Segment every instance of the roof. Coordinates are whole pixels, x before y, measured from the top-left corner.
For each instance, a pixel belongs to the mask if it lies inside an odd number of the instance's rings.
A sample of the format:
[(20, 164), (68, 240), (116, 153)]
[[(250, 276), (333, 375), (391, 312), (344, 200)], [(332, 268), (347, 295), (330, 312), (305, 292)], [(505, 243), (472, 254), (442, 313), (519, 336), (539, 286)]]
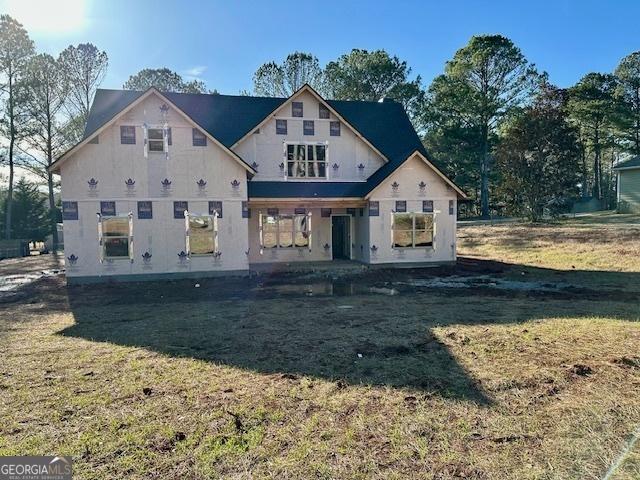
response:
[(613, 168), (615, 170), (623, 169), (640, 168), (640, 156), (635, 156), (637, 157), (632, 157), (616, 164)]
[[(331, 107), (389, 160), (365, 182), (286, 182), (286, 189), (282, 188), (285, 182), (249, 182), (249, 196), (278, 197), (349, 196), (363, 196), (370, 192), (407, 160), (410, 155), (417, 152), (429, 158), (402, 105), (392, 101), (380, 102), (325, 100)], [(289, 99), (283, 98), (161, 92), (164, 96), (209, 134), (229, 149)], [(139, 91), (99, 89), (96, 93), (89, 115), (84, 135), (84, 140), (90, 137), (106, 123), (146, 92)], [(454, 186), (453, 182), (434, 166), (442, 176)]]

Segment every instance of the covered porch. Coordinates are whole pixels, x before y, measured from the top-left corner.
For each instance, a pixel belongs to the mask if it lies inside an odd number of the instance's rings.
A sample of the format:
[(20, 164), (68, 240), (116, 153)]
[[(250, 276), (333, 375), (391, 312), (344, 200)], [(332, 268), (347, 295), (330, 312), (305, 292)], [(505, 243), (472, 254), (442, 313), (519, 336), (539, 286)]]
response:
[(369, 224), (365, 199), (334, 199), (330, 198), (316, 199), (301, 198), (291, 199), (274, 199), (249, 200), (248, 205), (250, 213), (248, 226), (249, 244), (249, 261), (251, 265), (306, 262), (354, 261), (368, 263), (369, 245)]

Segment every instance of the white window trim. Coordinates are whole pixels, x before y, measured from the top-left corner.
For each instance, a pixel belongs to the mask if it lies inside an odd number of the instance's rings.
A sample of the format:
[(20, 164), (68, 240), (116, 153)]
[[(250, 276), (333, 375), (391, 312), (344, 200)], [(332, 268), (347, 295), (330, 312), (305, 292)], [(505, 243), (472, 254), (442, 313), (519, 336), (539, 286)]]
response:
[[(185, 223), (185, 250), (189, 258), (194, 257), (198, 258), (205, 257), (203, 258), (209, 257), (218, 258), (221, 254), (219, 247), (218, 217), (219, 215), (217, 211), (212, 214), (207, 213), (205, 214), (192, 214), (187, 210), (184, 211)], [(190, 243), (190, 216), (197, 217), (208, 217), (213, 219), (213, 240), (214, 252), (211, 254), (200, 254), (191, 252)]]
[[(329, 141), (283, 141), (283, 155), (282, 159), (284, 166), (284, 172), (283, 172), (285, 181), (326, 181), (330, 180), (330, 176), (329, 145)], [(325, 177), (288, 177), (288, 154), (287, 150), (289, 145), (321, 146), (325, 146)], [(306, 152), (305, 155), (305, 162), (307, 162), (306, 157)]]
[[(259, 226), (259, 231), (260, 253), (262, 255), (265, 249), (272, 250), (276, 250), (280, 249), (284, 250), (301, 249), (308, 248), (310, 253), (312, 250), (312, 238), (313, 234), (311, 221), (312, 219), (312, 213), (308, 212), (305, 214), (286, 213), (274, 215), (269, 215), (269, 213), (258, 212)], [(263, 217), (276, 217), (276, 245), (273, 247), (264, 247), (264, 224)], [(292, 245), (286, 247), (280, 246), (280, 223), (279, 221), (281, 217), (292, 217)], [(295, 245), (296, 232), (303, 232), (296, 229), (295, 217), (307, 217), (307, 246), (299, 246)]]
[[(143, 137), (144, 155), (146, 159), (150, 153), (155, 154), (165, 154), (168, 159), (169, 149), (169, 145), (168, 141), (169, 137), (169, 125), (165, 123), (166, 124), (148, 124), (144, 123), (142, 127), (143, 133)], [(161, 130), (163, 135), (162, 141), (163, 143), (163, 151), (155, 150), (151, 150), (149, 147), (151, 141), (158, 142), (160, 139), (155, 139), (151, 140), (149, 137), (149, 130)]]
[[(399, 212), (392, 211), (391, 216), (391, 248), (394, 250), (436, 250), (436, 210), (432, 212), (413, 211)], [(412, 215), (412, 246), (395, 246), (394, 237), (395, 215), (404, 215), (408, 214)], [(419, 215), (430, 215), (432, 218), (433, 231), (432, 232), (432, 246), (415, 246), (415, 215)], [(402, 231), (408, 231), (407, 229)]]
[[(98, 231), (99, 261), (102, 263), (106, 260), (128, 260), (133, 264), (134, 252), (133, 219), (133, 212), (130, 212), (126, 215), (120, 215), (103, 217), (100, 213), (97, 213), (98, 221), (97, 227)], [(105, 244), (104, 230), (103, 223), (111, 219), (128, 219), (129, 232), (127, 236), (109, 237), (112, 238), (128, 238), (128, 256), (107, 256), (105, 252), (106, 245)]]

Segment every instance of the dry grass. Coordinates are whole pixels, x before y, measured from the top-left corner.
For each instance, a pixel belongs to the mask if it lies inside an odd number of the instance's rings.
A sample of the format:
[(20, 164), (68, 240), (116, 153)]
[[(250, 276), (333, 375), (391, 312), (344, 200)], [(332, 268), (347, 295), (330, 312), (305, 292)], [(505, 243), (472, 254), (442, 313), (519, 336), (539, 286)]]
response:
[[(396, 297), (364, 292), (339, 297), (299, 295), (294, 286), (307, 281), (301, 278), (264, 279), (265, 286), (286, 287), (270, 290), (254, 283), (203, 281), (197, 290), (191, 282), (65, 289), (54, 278), (38, 283), (22, 301), (0, 306), (0, 454), (74, 454), (76, 478), (354, 478), (600, 479), (640, 422), (640, 311), (636, 298), (614, 294), (620, 285), (638, 285), (637, 242), (624, 230), (610, 233), (626, 250), (601, 268), (602, 291), (585, 290), (566, 295), (403, 289)], [(555, 280), (559, 273), (537, 267), (558, 268), (575, 261), (575, 247), (609, 227), (563, 226), (515, 228), (536, 243), (578, 234), (581, 238), (560, 243), (556, 255), (539, 257), (507, 247), (514, 230), (508, 227), (465, 227), (462, 251), (534, 266), (517, 266), (495, 275), (514, 277), (522, 274)], [(628, 480), (640, 477), (638, 446), (613, 478)], [(379, 286), (397, 279), (396, 273), (380, 272), (358, 279), (358, 283)], [(592, 241), (594, 257), (606, 257), (610, 244)], [(562, 280), (582, 284), (582, 272), (562, 272)], [(469, 247), (470, 231), (482, 237), (479, 246)], [(579, 255), (576, 271), (592, 265)]]
[[(622, 215), (624, 223), (616, 223), (617, 215), (600, 215), (593, 217), (581, 217), (554, 224), (533, 225), (529, 224), (504, 224), (476, 226), (466, 226), (459, 229), (459, 254), (478, 258), (499, 260), (504, 262), (563, 270), (607, 271), (622, 272), (640, 272), (640, 220), (636, 220), (637, 215)], [(596, 223), (598, 219), (603, 223)]]

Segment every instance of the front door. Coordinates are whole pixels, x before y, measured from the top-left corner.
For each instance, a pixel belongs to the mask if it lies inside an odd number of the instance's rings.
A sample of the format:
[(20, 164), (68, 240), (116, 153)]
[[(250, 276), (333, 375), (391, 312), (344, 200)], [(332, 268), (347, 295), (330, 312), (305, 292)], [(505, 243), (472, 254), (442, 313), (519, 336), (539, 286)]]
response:
[(332, 259), (350, 259), (351, 242), (350, 233), (350, 216), (332, 216)]

